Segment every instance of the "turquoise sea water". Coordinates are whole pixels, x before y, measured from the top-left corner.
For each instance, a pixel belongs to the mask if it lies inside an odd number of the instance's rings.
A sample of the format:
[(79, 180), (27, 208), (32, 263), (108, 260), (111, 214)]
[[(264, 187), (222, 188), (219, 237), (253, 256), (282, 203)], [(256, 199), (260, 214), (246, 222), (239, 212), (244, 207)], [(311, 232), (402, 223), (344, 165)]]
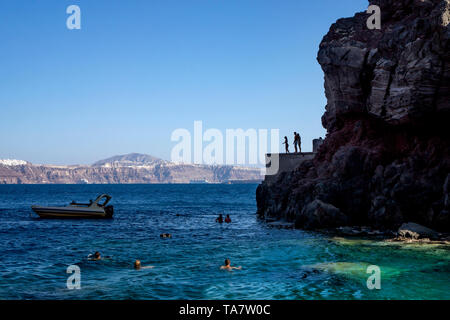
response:
[[(10, 186), (2, 185), (0, 191), (0, 299), (450, 299), (450, 251), (448, 246), (402, 244), (371, 240), (334, 238), (311, 232), (272, 229), (256, 218), (255, 185), (24, 185)], [(101, 193), (110, 193), (116, 214), (112, 220), (42, 220), (31, 214), (30, 204), (64, 205), (73, 200), (84, 202)], [(77, 264), (81, 270), (81, 290), (70, 290), (66, 288), (67, 266)], [(378, 265), (381, 269), (381, 290), (369, 290), (366, 285), (368, 265)], [(243, 270), (230, 272), (218, 270), (226, 257), (231, 259), (233, 265), (241, 265)], [(214, 220), (219, 212), (230, 214), (233, 220), (232, 224), (217, 225)], [(95, 262), (87, 260), (87, 255), (98, 251), (111, 258)], [(154, 265), (154, 269), (133, 270), (132, 263), (139, 258), (143, 265)], [(173, 239), (161, 239), (159, 235), (164, 232), (173, 234)]]

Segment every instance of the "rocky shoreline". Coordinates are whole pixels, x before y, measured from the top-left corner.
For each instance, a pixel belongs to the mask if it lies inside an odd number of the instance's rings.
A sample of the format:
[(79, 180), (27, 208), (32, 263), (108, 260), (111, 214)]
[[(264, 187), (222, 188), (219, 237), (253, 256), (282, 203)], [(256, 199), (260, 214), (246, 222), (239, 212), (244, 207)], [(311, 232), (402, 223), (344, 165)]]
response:
[[(391, 230), (380, 230), (367, 226), (346, 226), (334, 228), (316, 229), (315, 231), (326, 235), (333, 238), (340, 237), (347, 239), (354, 238), (359, 238), (384, 241), (389, 242), (424, 244), (429, 244), (450, 245), (450, 233), (441, 233), (414, 223), (404, 223), (397, 231)], [(294, 223), (279, 221), (266, 221), (269, 227), (281, 229), (294, 229), (295, 227)]]
[(379, 230), (364, 226), (344, 227), (340, 227), (333, 230), (327, 230), (326, 232), (339, 236), (350, 237), (355, 237), (376, 238), (390, 242), (420, 243), (435, 244), (443, 244), (450, 245), (450, 233), (440, 233), (420, 225), (413, 223), (404, 223), (396, 232), (392, 230)]
[(295, 170), (281, 174), (269, 184), (264, 182), (257, 188), (256, 197), (259, 216), (264, 219), (291, 222), (297, 228), (312, 230), (329, 229), (351, 226), (367, 226), (375, 230), (396, 230), (403, 224), (411, 221), (444, 233), (450, 232), (450, 131), (448, 127), (450, 114), (450, 0), (409, 1), (371, 0), (370, 4), (381, 6), (382, 30), (369, 30), (366, 25), (369, 14), (359, 13), (352, 18), (340, 19), (332, 26), (320, 45), (318, 60), (325, 74), (325, 92), (328, 102), (321, 122), (327, 130), (327, 136), (314, 159), (303, 162)]

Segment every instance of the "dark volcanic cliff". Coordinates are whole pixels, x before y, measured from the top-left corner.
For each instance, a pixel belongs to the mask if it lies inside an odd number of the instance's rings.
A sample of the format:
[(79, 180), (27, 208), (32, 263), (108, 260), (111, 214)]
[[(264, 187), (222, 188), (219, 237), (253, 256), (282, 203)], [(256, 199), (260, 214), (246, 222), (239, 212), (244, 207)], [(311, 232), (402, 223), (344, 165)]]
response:
[(325, 74), (325, 93), (328, 101), (322, 123), (329, 133), (314, 160), (303, 162), (293, 173), (281, 174), (276, 183), (264, 183), (258, 187), (257, 194), (258, 212), (260, 216), (295, 221), (296, 227), (309, 229), (333, 227), (344, 225), (370, 225), (383, 228), (397, 228), (402, 222), (413, 221), (444, 231), (450, 231), (450, 129), (450, 0), (370, 0), (371, 4), (379, 5), (382, 13), (382, 30), (369, 30), (366, 25), (369, 14), (359, 13), (352, 18), (340, 19), (332, 26), (320, 45), (318, 60)]

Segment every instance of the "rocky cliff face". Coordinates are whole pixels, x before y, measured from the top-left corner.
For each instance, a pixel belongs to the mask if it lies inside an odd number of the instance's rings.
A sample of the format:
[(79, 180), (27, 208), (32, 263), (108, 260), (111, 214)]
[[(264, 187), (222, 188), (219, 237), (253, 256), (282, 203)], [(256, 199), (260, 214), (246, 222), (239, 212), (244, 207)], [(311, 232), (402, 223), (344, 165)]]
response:
[(319, 49), (318, 60), (325, 74), (325, 93), (328, 101), (322, 122), (328, 134), (315, 159), (304, 163), (292, 173), (281, 175), (276, 184), (263, 183), (257, 190), (258, 213), (264, 217), (272, 217), (294, 221), (299, 228), (324, 228), (345, 225), (368, 225), (387, 228), (396, 228), (403, 222), (412, 221), (445, 231), (450, 230), (450, 67), (450, 0), (371, 0), (370, 3), (380, 6), (382, 15), (382, 30), (369, 30), (366, 25), (369, 14), (359, 13), (352, 18), (341, 19), (331, 26), (329, 33), (324, 37)]

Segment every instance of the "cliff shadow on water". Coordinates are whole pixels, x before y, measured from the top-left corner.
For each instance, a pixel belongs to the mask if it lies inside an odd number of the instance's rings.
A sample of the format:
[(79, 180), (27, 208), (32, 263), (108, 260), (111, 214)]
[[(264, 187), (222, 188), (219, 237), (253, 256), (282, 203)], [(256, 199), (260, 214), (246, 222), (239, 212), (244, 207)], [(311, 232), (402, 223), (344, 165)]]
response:
[(304, 161), (293, 171), (279, 175), (276, 182), (264, 182), (256, 189), (258, 213), (263, 218), (280, 219), (294, 222), (297, 228), (311, 229), (330, 228), (348, 225), (367, 225), (378, 228), (397, 229), (402, 223), (412, 221), (445, 232), (450, 231), (450, 156), (448, 123), (450, 119), (450, 0), (412, 1), (373, 0), (369, 3), (381, 6), (382, 30), (369, 30), (366, 25), (368, 14), (359, 12), (353, 18), (339, 19), (331, 28), (320, 44), (318, 59), (325, 76), (326, 111), (322, 118), (323, 125), (327, 130), (327, 137), (313, 160)]

